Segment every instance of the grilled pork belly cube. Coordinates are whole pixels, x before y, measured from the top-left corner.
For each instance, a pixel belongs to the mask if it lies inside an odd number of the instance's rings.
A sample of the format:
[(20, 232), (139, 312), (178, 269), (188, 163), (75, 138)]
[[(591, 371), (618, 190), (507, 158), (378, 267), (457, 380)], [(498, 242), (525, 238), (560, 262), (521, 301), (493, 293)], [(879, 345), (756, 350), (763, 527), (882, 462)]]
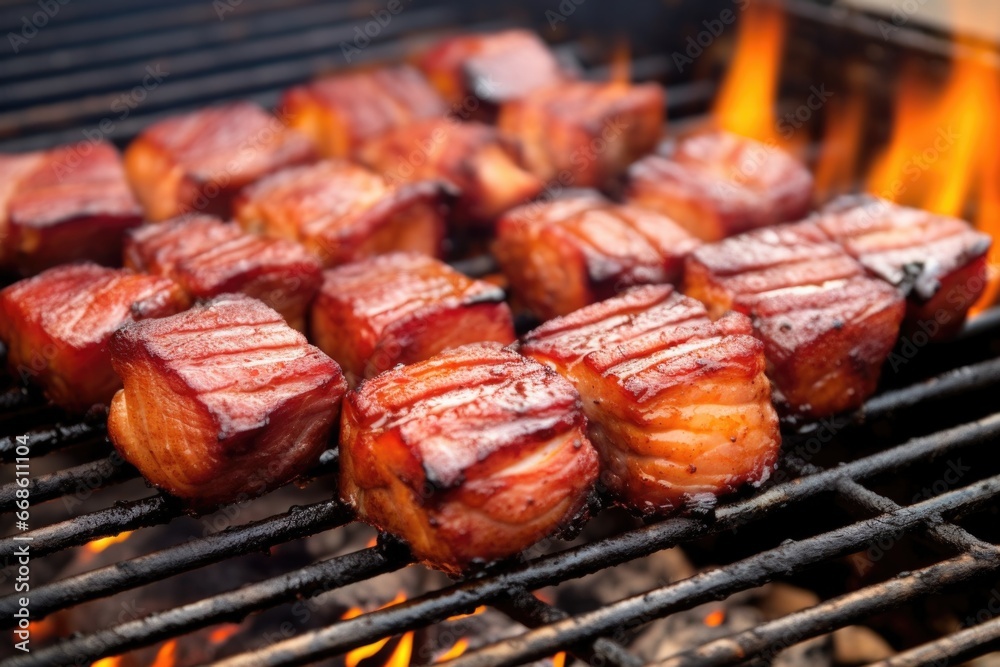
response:
[(503, 212), (536, 196), (542, 189), (543, 183), (518, 165), (511, 149), (494, 127), (479, 123), (461, 123), (449, 118), (435, 118), (399, 128), (369, 142), (359, 153), (359, 159), (380, 173), (391, 183), (404, 183), (429, 179), (447, 181), (458, 189), (459, 194), (452, 217), (461, 225), (489, 225)]
[(476, 563), (486, 563), (517, 554), (540, 539), (585, 518), (592, 487), (598, 475), (598, 458), (585, 434), (586, 424), (578, 394), (571, 384), (546, 367), (496, 343), (477, 343), (449, 350), (423, 362), (397, 368), (364, 382), (358, 390), (349, 392), (345, 402), (340, 441), (341, 495), (364, 521), (406, 540), (417, 557), (431, 566), (456, 574)]
[(488, 109), (495, 111), (495, 106), (506, 101), (520, 99), (543, 87), (571, 79), (571, 75), (560, 64), (544, 42), (536, 34), (523, 30), (507, 30), (487, 34), (461, 35), (444, 39), (423, 54), (417, 64), (446, 99), (457, 108), (470, 109), (479, 117), (489, 117)]
[(608, 186), (634, 161), (653, 150), (660, 140), (664, 118), (664, 92), (660, 84), (630, 84), (571, 81), (534, 91), (530, 96), (505, 103), (501, 108), (498, 120), (499, 128), (517, 142), (522, 164), (544, 181), (558, 181), (562, 186), (602, 188)]
[(546, 203), (531, 203), (509, 212), (499, 222), (493, 251), (519, 302), (543, 320), (566, 314), (591, 303), (614, 295), (627, 287), (640, 284), (654, 284), (678, 281), (682, 275), (684, 259), (700, 242), (670, 220), (656, 213), (629, 206), (616, 205), (593, 193), (581, 192)]
[(300, 245), (287, 240), (267, 238), (246, 232), (238, 226), (210, 216), (198, 215), (140, 227), (131, 231), (126, 241), (125, 263), (128, 268), (170, 277), (179, 283), (189, 295), (197, 299), (205, 299), (228, 293), (242, 293), (259, 299), (279, 312), (293, 328), (304, 332), (306, 311), (319, 289), (322, 279), (320, 262)]
[(813, 195), (813, 179), (806, 167), (781, 149), (723, 131), (713, 131), (697, 134), (664, 144), (663, 153), (646, 157), (629, 168), (626, 189), (627, 201), (662, 213), (674, 219), (698, 237), (712, 241), (761, 227), (799, 220), (810, 211)]
[(420, 72), (410, 66), (399, 66), (369, 71), (355, 72), (328, 77), (285, 91), (277, 114), (291, 127), (310, 137), (325, 157), (349, 157), (367, 140), (376, 137), (389, 130), (421, 119), (446, 115), (449, 107)]
[(882, 366), (897, 339), (906, 306), (897, 289), (866, 274), (863, 268), (814, 224), (802, 223), (761, 229), (698, 248), (686, 259), (685, 293), (704, 302), (714, 318), (733, 308), (752, 317), (755, 332), (764, 343), (769, 375), (775, 385), (775, 398), (788, 414), (816, 418), (859, 407), (876, 389)]
[(171, 315), (188, 307), (188, 298), (179, 286), (167, 278), (136, 274), (128, 270), (108, 268), (89, 263), (59, 266), (0, 290), (0, 336), (8, 350), (8, 365), (13, 376), (32, 381), (43, 388), (47, 397), (58, 405), (72, 412), (83, 412), (97, 404), (108, 404), (121, 382), (112, 367), (108, 345), (112, 333), (127, 322)]
[(244, 191), (236, 205), (236, 219), (246, 230), (299, 242), (329, 267), (393, 251), (411, 251), (440, 257), (445, 232), (448, 194), (443, 184), (431, 180), (399, 185), (387, 185), (384, 179), (366, 168), (343, 161), (325, 161), (313, 165), (286, 170), (262, 180)]
[(257, 300), (241, 295), (225, 295), (181, 314), (127, 326), (114, 333), (110, 345), (113, 366), (124, 382), (124, 388), (115, 395), (108, 422), (108, 432), (117, 450), (153, 484), (198, 506), (208, 506), (254, 497), (290, 481), (314, 464), (327, 446), (337, 421), (346, 384), (338, 365), (286, 324), (278, 313)]
[(311, 318), (311, 340), (340, 364), (352, 386), (362, 379), (372, 377), (397, 365), (422, 361), (446, 349), (474, 342), (493, 341), (508, 344), (515, 340), (512, 316), (501, 289), (489, 283), (468, 278), (436, 259), (414, 253), (395, 253), (348, 264), (325, 272), (322, 289), (313, 306)]
[(142, 210), (129, 188), (119, 154), (113, 146), (104, 142), (83, 142), (38, 153), (0, 156), (0, 266), (19, 271), (23, 275), (31, 275), (60, 264), (84, 260), (115, 266), (120, 264), (122, 236), (126, 230), (142, 222)]
[(240, 189), (277, 170), (313, 161), (317, 156), (309, 138), (288, 128), (260, 106), (250, 102), (241, 101), (208, 108), (167, 119), (148, 127), (129, 146), (125, 154), (125, 163), (129, 179), (150, 220), (160, 221), (191, 212), (202, 212), (229, 219), (233, 199)]
[(550, 321), (526, 335), (520, 352), (550, 366), (572, 381), (581, 394), (589, 425), (588, 435), (601, 456), (603, 483), (624, 506), (644, 515), (665, 515), (689, 502), (733, 492), (746, 483), (757, 485), (767, 480), (775, 465), (781, 444), (777, 415), (772, 405), (762, 343), (754, 337), (749, 318), (732, 312), (713, 323), (701, 302), (678, 294), (670, 285), (634, 287), (621, 295)]
[(989, 236), (975, 230), (965, 221), (899, 205), (869, 196), (845, 196), (831, 203), (816, 216), (815, 220), (828, 235), (861, 263), (871, 274), (901, 289), (907, 299), (907, 313), (904, 328), (909, 333), (923, 332), (931, 340), (944, 340), (958, 332), (965, 320), (969, 309), (980, 297), (987, 283), (987, 253), (992, 242)]

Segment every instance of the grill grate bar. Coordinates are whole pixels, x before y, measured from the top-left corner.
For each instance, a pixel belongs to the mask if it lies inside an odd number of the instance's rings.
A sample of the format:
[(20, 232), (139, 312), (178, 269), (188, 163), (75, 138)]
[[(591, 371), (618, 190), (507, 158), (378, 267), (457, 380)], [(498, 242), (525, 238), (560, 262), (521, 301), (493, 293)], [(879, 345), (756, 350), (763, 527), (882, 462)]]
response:
[(982, 559), (966, 554), (866, 588), (828, 600), (808, 609), (791, 614), (748, 630), (712, 641), (695, 649), (678, 654), (658, 663), (655, 667), (717, 667), (739, 664), (758, 656), (770, 661), (781, 651), (791, 646), (882, 612), (1000, 569), (1000, 550), (995, 548), (992, 559)]
[[(718, 508), (710, 525), (687, 518), (673, 519), (544, 557), (502, 573), (455, 585), (392, 607), (339, 623), (320, 632), (301, 636), (302, 644), (283, 642), (270, 649), (274, 664), (285, 664), (308, 643), (315, 641), (322, 656), (336, 654), (407, 630), (426, 626), (504, 596), (514, 587), (532, 590), (582, 576), (674, 546), (682, 541), (745, 525), (758, 516), (788, 503), (797, 502), (831, 489), (842, 478), (860, 479), (900, 469), (910, 464), (973, 442), (988, 441), (1000, 433), (1000, 414), (985, 420), (914, 440), (890, 450), (778, 486), (747, 500)], [(979, 439), (969, 440), (971, 434), (978, 434)]]
[(42, 502), (74, 493), (81, 489), (92, 491), (133, 479), (139, 475), (138, 471), (126, 463), (116, 453), (106, 458), (57, 471), (49, 474), (32, 478), (28, 487), (22, 487), (16, 481), (0, 486), (0, 512), (13, 511), (16, 498), (16, 490), (25, 488), (29, 490), (32, 506)]
[[(914, 530), (925, 522), (927, 516), (944, 512), (968, 511), (1000, 495), (1000, 474), (971, 485), (895, 511), (795, 542), (790, 542), (739, 561), (604, 607), (594, 611), (527, 632), (511, 641), (495, 643), (443, 664), (453, 667), (508, 667), (546, 656), (566, 645), (611, 632), (619, 628), (634, 628), (674, 612), (766, 583), (777, 575), (797, 572), (822, 561), (843, 556), (856, 550), (856, 545), (868, 542), (886, 533), (897, 534)], [(253, 656), (219, 663), (228, 667), (255, 665), (271, 666), (302, 663), (280, 659), (287, 652), (266, 650)], [(296, 646), (315, 655), (323, 655), (324, 633), (320, 631), (281, 643)], [(993, 550), (991, 566), (1000, 570), (1000, 551)]]
[(244, 586), (238, 589), (206, 598), (87, 635), (70, 639), (21, 657), (10, 664), (20, 666), (75, 663), (78, 657), (91, 661), (154, 644), (159, 641), (225, 622), (239, 622), (252, 612), (300, 599), (305, 600), (328, 591), (405, 567), (411, 560), (407, 550), (395, 542), (385, 542), (376, 546), (319, 562), (289, 573)]
[[(96, 424), (85, 421), (66, 425), (58, 424), (50, 428), (38, 429), (27, 433), (30, 448), (32, 457), (41, 456), (67, 446), (82, 444), (105, 437), (106, 429), (105, 424)], [(0, 438), (0, 457), (4, 463), (11, 463), (16, 455), (17, 441), (14, 435)]]
[(1000, 640), (1000, 618), (994, 618), (986, 622), (963, 630), (935, 641), (898, 654), (883, 661), (873, 663), (868, 667), (940, 667), (946, 665), (957, 665), (987, 653), (993, 644)]
[[(330, 500), (302, 507), (294, 507), (286, 513), (255, 522), (233, 527), (211, 535), (119, 563), (113, 564), (35, 588), (32, 592), (32, 613), (38, 620), (59, 609), (106, 596), (233, 557), (267, 549), (272, 546), (346, 524), (354, 519), (351, 514), (339, 501)], [(14, 613), (19, 606), (16, 593), (0, 598), (1, 627), (10, 627)]]
[[(498, 600), (493, 606), (515, 620), (530, 628), (534, 628), (570, 618), (569, 614), (544, 602), (524, 588), (517, 588), (505, 599)], [(643, 661), (623, 647), (620, 643), (602, 637), (578, 647), (572, 647), (568, 649), (574, 656), (592, 665), (618, 667), (642, 667)]]

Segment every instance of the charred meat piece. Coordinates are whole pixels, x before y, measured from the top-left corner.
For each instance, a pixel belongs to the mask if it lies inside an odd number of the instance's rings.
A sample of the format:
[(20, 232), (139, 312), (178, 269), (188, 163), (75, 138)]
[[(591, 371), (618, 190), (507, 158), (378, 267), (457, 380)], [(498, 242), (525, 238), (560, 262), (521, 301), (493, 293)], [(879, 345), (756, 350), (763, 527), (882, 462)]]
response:
[(623, 505), (643, 515), (663, 515), (691, 501), (700, 502), (733, 491), (747, 483), (758, 485), (768, 478), (777, 460), (781, 441), (765, 367), (763, 344), (753, 336), (749, 318), (732, 312), (713, 323), (701, 302), (677, 294), (672, 286), (636, 286), (620, 295), (548, 322), (525, 336), (520, 352), (550, 366), (572, 381), (580, 392), (589, 424), (588, 434), (602, 460), (602, 481)]
[(348, 264), (325, 272), (322, 289), (312, 308), (311, 323), (312, 340), (339, 363), (352, 386), (362, 379), (372, 377), (400, 363), (407, 364), (424, 360), (446, 349), (474, 342), (493, 341), (508, 344), (515, 340), (512, 317), (501, 289), (489, 283), (468, 278), (438, 260), (420, 254), (396, 253)]
[(907, 299), (907, 313), (904, 328), (909, 334), (924, 335), (930, 340), (942, 340), (953, 336), (961, 327), (971, 306), (978, 300), (987, 283), (987, 253), (992, 242), (989, 236), (975, 230), (965, 221), (899, 205), (869, 196), (845, 196), (831, 203), (814, 218), (818, 225), (873, 275), (901, 289)]
[(15, 269), (23, 275), (31, 275), (60, 264), (84, 260), (115, 266), (120, 265), (123, 233), (142, 222), (142, 210), (129, 188), (119, 154), (112, 145), (104, 142), (83, 142), (37, 153), (0, 156), (0, 266)]
[(346, 398), (340, 440), (341, 496), (366, 522), (406, 540), (417, 558), (447, 572), (458, 573), (475, 563), (486, 563), (517, 554), (540, 539), (585, 518), (590, 492), (598, 473), (598, 458), (585, 434), (586, 424), (577, 391), (555, 372), (496, 343), (477, 343), (446, 351), (426, 361), (397, 368), (366, 381)]
[(443, 184), (435, 181), (424, 181), (399, 185), (387, 185), (383, 178), (364, 167), (343, 161), (324, 161), (311, 166), (289, 169), (264, 179), (245, 190), (236, 206), (236, 218), (245, 229), (273, 237), (290, 239), (301, 243), (329, 267), (393, 251), (411, 251), (438, 257), (442, 251), (449, 196)]
[(636, 84), (571, 81), (535, 91), (529, 97), (505, 103), (500, 110), (498, 122), (500, 129), (516, 141), (522, 164), (544, 181), (556, 181), (564, 187), (607, 187), (634, 161), (653, 150), (660, 140), (664, 119), (664, 92), (660, 84)]
[(714, 131), (693, 135), (664, 145), (662, 154), (649, 156), (630, 166), (626, 191), (627, 201), (662, 213), (673, 218), (695, 235), (706, 240), (716, 240), (764, 226), (799, 220), (810, 211), (813, 195), (813, 179), (806, 167), (780, 148), (722, 131)]
[(121, 382), (112, 368), (108, 345), (112, 333), (126, 322), (168, 316), (183, 310), (188, 306), (188, 300), (182, 289), (169, 279), (84, 263), (60, 266), (14, 284), (0, 291), (0, 336), (8, 350), (8, 365), (13, 376), (32, 381), (42, 387), (50, 400), (69, 411), (82, 412), (97, 404), (108, 404)]
[(533, 33), (523, 30), (506, 30), (493, 33), (473, 35), (461, 35), (444, 39), (423, 54), (417, 64), (447, 100), (458, 108), (471, 108), (480, 117), (489, 118), (488, 110), (506, 101), (520, 99), (541, 88), (572, 78), (541, 39)]
[(866, 275), (862, 266), (810, 222), (761, 229), (698, 248), (686, 259), (685, 293), (704, 302), (714, 318), (731, 309), (750, 315), (756, 333), (765, 344), (768, 372), (776, 387), (775, 398), (789, 414), (816, 418), (859, 407), (876, 389), (882, 366), (897, 339), (906, 305), (897, 290), (884, 282)]
[(449, 118), (437, 118), (396, 129), (368, 143), (358, 155), (361, 160), (383, 175), (391, 183), (403, 183), (431, 179), (449, 182), (460, 191), (453, 217), (461, 225), (483, 225), (489, 223), (505, 211), (536, 196), (544, 186), (539, 180), (518, 165), (512, 151), (494, 127), (479, 123), (461, 123)]
[(591, 303), (614, 295), (630, 285), (676, 282), (682, 275), (684, 259), (700, 242), (670, 220), (656, 213), (633, 207), (613, 204), (593, 193), (583, 192), (545, 203), (531, 203), (508, 212), (499, 222), (493, 250), (519, 302), (543, 319), (566, 314)]
[(160, 221), (191, 212), (202, 212), (229, 219), (233, 199), (240, 189), (277, 170), (310, 162), (317, 157), (309, 137), (288, 128), (275, 117), (254, 103), (242, 101), (204, 109), (168, 119), (150, 126), (131, 143), (124, 156), (129, 179), (150, 220)]
[(291, 480), (316, 462), (335, 428), (346, 384), (338, 365), (286, 324), (280, 315), (257, 300), (241, 295), (227, 295), (176, 316), (129, 325), (114, 333), (110, 345), (113, 366), (124, 382), (124, 389), (115, 394), (108, 423), (108, 432), (117, 450), (151, 483), (200, 507), (252, 498)]
[(242, 293), (259, 299), (279, 312), (293, 328), (304, 331), (306, 310), (319, 289), (322, 279), (320, 262), (299, 244), (287, 240), (262, 237), (245, 231), (238, 226), (210, 216), (198, 215), (140, 227), (131, 231), (126, 241), (125, 263), (128, 268), (170, 277), (179, 283), (189, 295), (197, 299), (205, 299), (228, 293)]
[(448, 106), (420, 72), (408, 65), (332, 76), (290, 89), (284, 93), (278, 114), (289, 126), (311, 137), (322, 154), (328, 157), (349, 157), (366, 141), (394, 128), (406, 125), (417, 120), (444, 115), (448, 112)]

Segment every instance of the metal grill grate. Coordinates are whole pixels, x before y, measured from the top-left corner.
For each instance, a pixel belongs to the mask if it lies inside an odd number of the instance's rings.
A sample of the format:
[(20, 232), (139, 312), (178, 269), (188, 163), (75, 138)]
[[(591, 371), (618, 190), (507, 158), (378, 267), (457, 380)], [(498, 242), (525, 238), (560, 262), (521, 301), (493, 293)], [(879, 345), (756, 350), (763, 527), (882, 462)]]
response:
[[(1000, 498), (1000, 467), (986, 471), (986, 478), (904, 506), (870, 488), (875, 480), (1000, 438), (1000, 412), (945, 428), (936, 427), (899, 445), (825, 470), (789, 454), (782, 466), (796, 476), (753, 497), (727, 503), (706, 514), (671, 519), (489, 571), (391, 607), (346, 620), (225, 660), (225, 666), (305, 664), (489, 605), (529, 628), (522, 635), (488, 645), (449, 662), (448, 666), (515, 665), (566, 650), (590, 664), (638, 667), (643, 661), (622, 647), (631, 630), (669, 614), (840, 558), (883, 535), (922, 534), (941, 549), (940, 561), (678, 655), (662, 663), (663, 667), (734, 664), (774, 654), (777, 650), (984, 575), (1000, 573), (1000, 551), (953, 522)], [(273, 105), (279, 90), (316, 72), (344, 64), (330, 46), (351, 35), (363, 11), (350, 4), (327, 5), (312, 1), (247, 3), (220, 22), (211, 4), (184, 0), (165, 9), (154, 1), (68, 4), (60, 10), (69, 24), (41, 31), (24, 54), (5, 62), (0, 75), (0, 150), (21, 150), (78, 140), (106, 114), (113, 99), (135, 82), (133, 63), (163, 57), (177, 78), (115, 127), (111, 140), (124, 143), (142, 126), (177, 111), (238, 96)], [(319, 561), (289, 572), (58, 643), (6, 661), (10, 665), (79, 664), (142, 647), (300, 599), (308, 599), (412, 564), (404, 546), (385, 538), (375, 546)], [(529, 593), (702, 538), (758, 525), (773, 514), (827, 495), (838, 497), (852, 511), (854, 522), (757, 551), (741, 560), (574, 617)], [(33, 588), (31, 608), (35, 618), (345, 525), (354, 519), (337, 500), (326, 500)], [(13, 390), (0, 396), (0, 424), (7, 433), (31, 424), (32, 457), (96, 447), (102, 457), (32, 479), (34, 503), (62, 498), (92, 478), (101, 481), (94, 489), (111, 489), (139, 475), (112, 454), (100, 421), (64, 422), (30, 393)], [(1000, 311), (995, 310), (968, 324), (961, 340), (936, 356), (952, 359), (979, 357), (933, 378), (886, 391), (868, 402), (836, 437), (843, 443), (864, 426), (958, 399), (973, 401), (1000, 386), (1000, 362), (989, 342), (1000, 338)], [(36, 559), (126, 531), (163, 525), (185, 514), (178, 502), (159, 494), (117, 504), (25, 533)], [(415, 32), (429, 38), (458, 27), (487, 28), (520, 21), (518, 6), (501, 19), (478, 3), (429, 3), (408, 8), (365, 53), (365, 60), (398, 59), (411, 47), (399, 37)], [(884, 661), (883, 666), (926, 665), (981, 656), (1000, 638), (1000, 621), (990, 620)], [(683, 82), (662, 50), (638, 48), (634, 71), (636, 78), (681, 81), (668, 94), (673, 109), (699, 110), (712, 98), (712, 84)], [(861, 33), (872, 26), (856, 15), (834, 19), (828, 11), (804, 3), (792, 7), (821, 25), (841, 24)], [(587, 60), (591, 50), (584, 37), (570, 34), (558, 48)], [(331, 450), (307, 477), (320, 478), (337, 470), (337, 453)], [(0, 599), (1, 626), (9, 627), (19, 600), (12, 594)], [(11, 511), (16, 485), (0, 485), (0, 511)], [(14, 436), (0, 437), (0, 456), (6, 464), (14, 458)], [(10, 538), (0, 540), (0, 555), (8, 565), (17, 543)], [(17, 25), (18, 9), (2, 9), (0, 24)], [(484, 272), (482, 261), (461, 267), (471, 274)], [(602, 68), (591, 63), (588, 74), (602, 77)]]

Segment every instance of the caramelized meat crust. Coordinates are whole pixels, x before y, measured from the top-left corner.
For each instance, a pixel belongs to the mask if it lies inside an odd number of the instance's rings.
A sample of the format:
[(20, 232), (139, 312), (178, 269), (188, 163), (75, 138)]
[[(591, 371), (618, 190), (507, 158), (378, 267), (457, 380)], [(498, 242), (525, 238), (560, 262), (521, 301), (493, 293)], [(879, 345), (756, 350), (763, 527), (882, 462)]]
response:
[(906, 304), (896, 289), (866, 274), (863, 268), (835, 243), (830, 242), (819, 227), (809, 222), (761, 229), (701, 247), (688, 256), (685, 277), (685, 293), (704, 302), (714, 318), (731, 309), (751, 315), (756, 333), (764, 342), (769, 374), (776, 387), (775, 398), (788, 413), (816, 418), (859, 407), (876, 389), (882, 366), (897, 339)]
[(141, 223), (142, 211), (129, 187), (119, 154), (112, 145), (104, 142), (83, 142), (42, 152), (0, 156), (0, 268), (15, 269), (23, 275), (31, 275), (60, 264), (84, 260), (115, 266), (120, 263), (122, 236), (126, 230)]
[(242, 293), (259, 299), (279, 312), (294, 329), (304, 331), (306, 310), (319, 289), (322, 279), (320, 262), (298, 244), (287, 240), (267, 238), (248, 233), (237, 226), (210, 216), (197, 215), (141, 227), (131, 231), (126, 241), (125, 262), (127, 267), (173, 278), (192, 298), (205, 299), (228, 293)]
[(436, 256), (441, 254), (445, 232), (448, 195), (442, 182), (424, 181), (388, 186), (384, 179), (366, 168), (343, 161), (326, 161), (309, 166), (285, 170), (264, 179), (244, 191), (236, 207), (236, 219), (247, 230), (299, 242), (329, 267), (393, 251), (410, 251)]
[(229, 218), (234, 197), (245, 186), (282, 168), (312, 162), (316, 157), (315, 150), (307, 137), (287, 127), (261, 107), (251, 102), (239, 101), (173, 117), (150, 126), (131, 143), (125, 153), (125, 164), (129, 179), (150, 220), (157, 221), (169, 219), (185, 213), (198, 212)]
[(932, 340), (944, 340), (958, 332), (966, 318), (968, 311), (981, 295), (987, 283), (987, 253), (992, 242), (989, 236), (975, 230), (965, 221), (899, 205), (869, 196), (845, 196), (831, 203), (814, 218), (815, 222), (873, 275), (902, 290), (907, 299), (907, 313), (904, 327), (909, 334), (921, 331)]
[(405, 183), (429, 179), (446, 181), (459, 190), (453, 217), (460, 225), (489, 225), (503, 212), (536, 196), (543, 188), (541, 181), (518, 165), (511, 149), (494, 127), (475, 122), (461, 123), (449, 118), (435, 118), (399, 128), (369, 142), (359, 153), (359, 159), (381, 173), (389, 183)]
[(519, 303), (543, 319), (567, 314), (586, 305), (612, 296), (628, 286), (677, 282), (682, 275), (684, 259), (700, 242), (670, 220), (656, 213), (633, 207), (613, 204), (593, 193), (581, 192), (546, 203), (531, 203), (509, 212), (499, 221), (493, 251)]
[(624, 506), (644, 515), (665, 515), (689, 502), (733, 492), (746, 483), (757, 485), (767, 480), (776, 463), (781, 443), (777, 415), (772, 405), (762, 343), (754, 337), (748, 317), (732, 312), (713, 323), (702, 304), (679, 294), (669, 285), (635, 287), (620, 295), (550, 321), (526, 335), (520, 352), (552, 367), (573, 382), (581, 394), (589, 423), (588, 435), (602, 458), (602, 482)]
[(125, 385), (114, 397), (107, 427), (116, 449), (151, 483), (200, 507), (250, 498), (282, 485), (307, 470), (327, 446), (336, 424), (346, 384), (338, 365), (286, 324), (279, 314), (259, 301), (242, 295), (227, 295), (175, 316), (128, 325), (115, 333), (110, 344), (113, 365)]
[(47, 397), (58, 405), (72, 412), (83, 412), (97, 404), (108, 404), (121, 382), (112, 367), (108, 346), (112, 333), (125, 323), (171, 315), (188, 307), (188, 299), (180, 287), (167, 278), (135, 274), (127, 270), (105, 268), (94, 264), (85, 263), (60, 266), (14, 284), (0, 291), (0, 336), (8, 350), (8, 364), (12, 375), (34, 382), (43, 388)]
[[(460, 35), (442, 40), (422, 55), (417, 64), (451, 104), (466, 107), (468, 98), (483, 102), (491, 108), (506, 101), (522, 98), (539, 89), (572, 78), (560, 64), (544, 42), (536, 35), (528, 31), (514, 29), (485, 34)], [(476, 106), (477, 114), (488, 119), (487, 109)]]
[(813, 195), (813, 179), (806, 167), (780, 148), (721, 131), (697, 134), (665, 144), (662, 154), (648, 156), (629, 167), (626, 189), (627, 201), (662, 213), (672, 218), (700, 238), (711, 241), (765, 226), (799, 220), (810, 211)]
[(352, 386), (362, 379), (372, 377), (395, 366), (424, 360), (446, 349), (470, 343), (490, 341), (508, 344), (515, 340), (512, 316), (501, 289), (489, 283), (468, 278), (436, 259), (412, 253), (394, 253), (352, 263), (325, 272), (322, 288), (313, 306), (310, 320), (312, 341), (340, 364)]
[(664, 122), (664, 91), (659, 84), (652, 83), (635, 85), (571, 81), (534, 91), (529, 97), (508, 102), (501, 107), (498, 122), (500, 129), (516, 141), (522, 164), (544, 181), (556, 180), (564, 187), (601, 188), (609, 185), (634, 161), (653, 150), (660, 139)]
[(496, 343), (479, 343), (452, 349), (423, 362), (391, 370), (363, 383), (359, 389), (348, 394), (343, 413), (340, 450), (342, 498), (356, 509), (362, 519), (407, 541), (415, 555), (427, 564), (455, 574), (475, 563), (485, 563), (511, 556), (584, 515), (591, 489), (598, 473), (598, 459), (585, 433), (586, 424), (577, 391), (555, 372)]
[(393, 129), (421, 119), (445, 115), (448, 111), (447, 104), (418, 70), (408, 66), (397, 66), (368, 71), (354, 72), (328, 77), (285, 91), (277, 114), (291, 127), (310, 137), (325, 157), (349, 157), (366, 141)]

